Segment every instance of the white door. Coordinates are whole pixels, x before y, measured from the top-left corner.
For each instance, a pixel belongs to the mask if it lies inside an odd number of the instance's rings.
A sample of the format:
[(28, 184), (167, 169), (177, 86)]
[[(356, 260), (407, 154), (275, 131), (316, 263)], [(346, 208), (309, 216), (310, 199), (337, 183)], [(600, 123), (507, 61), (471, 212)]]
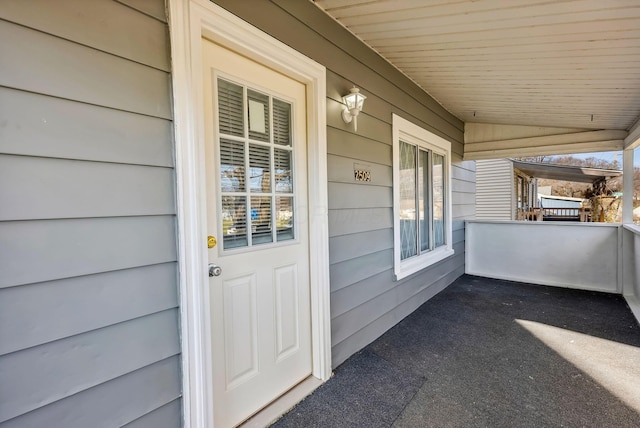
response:
[(211, 42), (203, 40), (203, 66), (206, 152), (207, 232), (217, 239), (217, 245), (208, 251), (209, 263), (221, 267), (221, 274), (210, 278), (210, 293), (214, 403), (214, 418), (217, 428), (237, 425), (310, 375), (312, 371), (307, 201), (305, 85)]

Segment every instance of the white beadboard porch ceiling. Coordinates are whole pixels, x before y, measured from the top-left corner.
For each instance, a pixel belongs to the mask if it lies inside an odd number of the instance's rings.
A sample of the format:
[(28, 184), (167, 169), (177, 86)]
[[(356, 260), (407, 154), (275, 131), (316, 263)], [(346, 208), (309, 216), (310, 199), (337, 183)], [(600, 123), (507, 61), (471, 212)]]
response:
[(629, 130), (640, 117), (640, 0), (315, 0), (316, 4), (413, 80), (454, 115), (466, 122), (607, 130)]

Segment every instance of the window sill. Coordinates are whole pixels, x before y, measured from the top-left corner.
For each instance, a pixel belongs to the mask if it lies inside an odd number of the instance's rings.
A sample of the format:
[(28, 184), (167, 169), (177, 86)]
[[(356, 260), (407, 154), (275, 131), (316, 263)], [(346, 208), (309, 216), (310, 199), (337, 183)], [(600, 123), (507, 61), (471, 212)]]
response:
[(453, 255), (455, 251), (449, 247), (441, 248), (436, 250), (420, 256), (420, 257), (410, 259), (395, 266), (394, 271), (396, 281), (400, 280), (419, 271), (424, 269)]

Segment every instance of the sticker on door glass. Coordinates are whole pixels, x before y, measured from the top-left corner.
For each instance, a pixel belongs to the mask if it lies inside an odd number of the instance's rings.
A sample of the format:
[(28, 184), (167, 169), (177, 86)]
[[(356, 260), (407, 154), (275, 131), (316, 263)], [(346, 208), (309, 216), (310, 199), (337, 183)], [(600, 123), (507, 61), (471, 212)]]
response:
[(250, 131), (264, 134), (266, 132), (265, 113), (265, 105), (259, 102), (253, 100), (249, 100), (249, 119)]

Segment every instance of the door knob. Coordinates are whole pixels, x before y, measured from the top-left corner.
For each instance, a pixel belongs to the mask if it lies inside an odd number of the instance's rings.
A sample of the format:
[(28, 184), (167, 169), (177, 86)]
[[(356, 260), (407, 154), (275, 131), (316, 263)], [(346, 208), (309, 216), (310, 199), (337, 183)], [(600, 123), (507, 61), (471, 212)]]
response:
[(209, 277), (220, 276), (222, 272), (222, 268), (214, 264), (210, 264), (208, 265), (209, 271)]

